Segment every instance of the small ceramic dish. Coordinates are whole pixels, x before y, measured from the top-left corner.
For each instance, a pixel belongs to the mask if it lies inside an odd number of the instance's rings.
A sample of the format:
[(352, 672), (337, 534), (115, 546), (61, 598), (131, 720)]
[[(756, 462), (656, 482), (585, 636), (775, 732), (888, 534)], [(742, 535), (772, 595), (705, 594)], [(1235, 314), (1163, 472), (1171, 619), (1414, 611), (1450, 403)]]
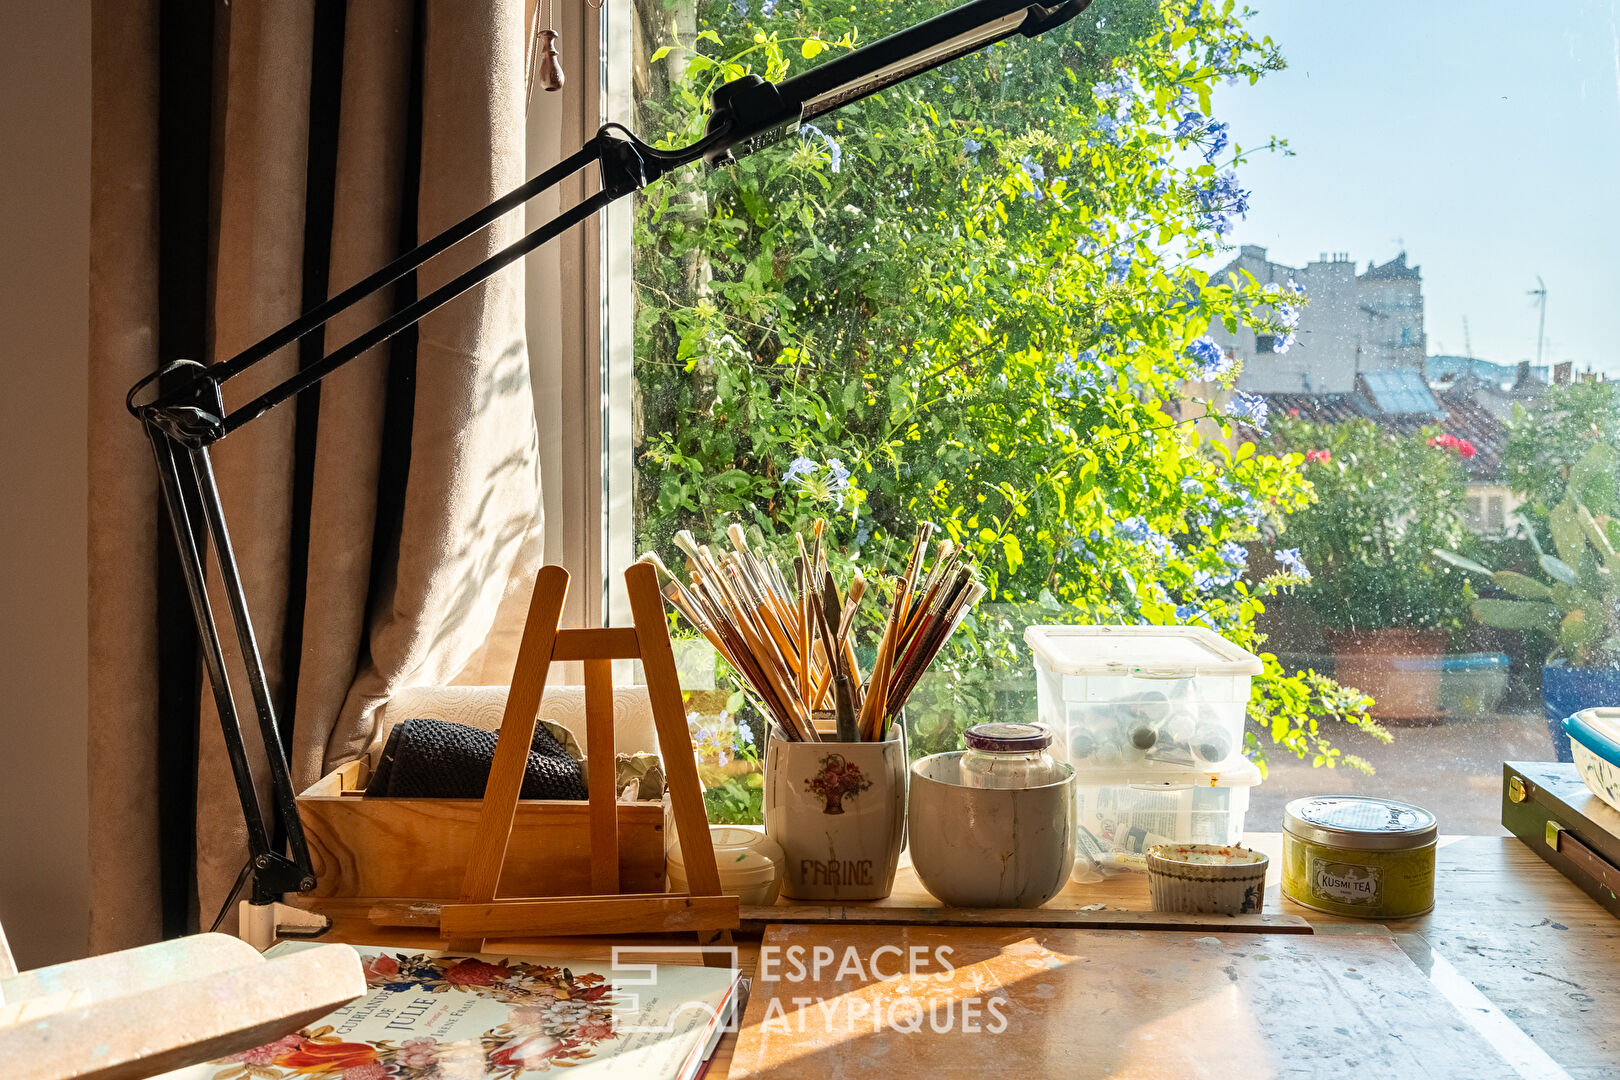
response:
[(1200, 844), (1161, 844), (1150, 849), (1146, 856), (1152, 910), (1160, 912), (1234, 914), (1252, 914), (1262, 912), (1268, 858), (1265, 854), (1236, 846)]

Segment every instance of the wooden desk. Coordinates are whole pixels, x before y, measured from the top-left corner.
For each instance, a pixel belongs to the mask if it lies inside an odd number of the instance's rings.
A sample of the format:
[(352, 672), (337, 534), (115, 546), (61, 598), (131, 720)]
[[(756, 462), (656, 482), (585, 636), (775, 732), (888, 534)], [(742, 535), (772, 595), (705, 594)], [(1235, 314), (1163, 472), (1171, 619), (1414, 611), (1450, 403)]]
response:
[[(1426, 916), (1383, 924), (1344, 919), (1306, 910), (1281, 899), (1274, 880), (1268, 886), (1266, 911), (1306, 919), (1318, 933), (1390, 935), (1524, 1080), (1592, 1080), (1620, 1077), (1620, 924), (1513, 837), (1444, 838), (1437, 858), (1436, 909)], [(1148, 908), (1145, 879), (1126, 876), (1065, 892), (1065, 904), (1084, 896), (1091, 902), (1141, 913)], [(490, 951), (606, 959), (613, 943), (597, 939), (491, 942)], [(418, 931), (380, 931), (357, 919), (341, 919), (330, 939), (434, 948), (432, 935)], [(727, 1035), (707, 1076), (716, 1080), (727, 1077), (735, 1035)], [(1280, 835), (1251, 834), (1249, 844), (1272, 855), (1273, 871), (1279, 865)], [(740, 938), (739, 959), (750, 976), (758, 958), (757, 938)], [(639, 939), (648, 942), (680, 943), (674, 939)]]

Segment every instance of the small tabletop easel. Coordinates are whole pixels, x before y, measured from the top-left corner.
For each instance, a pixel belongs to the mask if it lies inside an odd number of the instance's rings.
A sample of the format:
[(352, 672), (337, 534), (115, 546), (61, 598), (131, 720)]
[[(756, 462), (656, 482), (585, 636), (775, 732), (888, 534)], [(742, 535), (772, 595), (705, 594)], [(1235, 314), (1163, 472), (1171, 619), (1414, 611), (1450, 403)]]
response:
[[(624, 572), (634, 628), (558, 629), (570, 576), (559, 566), (544, 566), (538, 574), (459, 901), (438, 908), (438, 929), (453, 950), (479, 951), (488, 936), (519, 937), (696, 931), (699, 945), (730, 944), (729, 931), (738, 926), (738, 898), (722, 894), (661, 595), (653, 566), (638, 562)], [(496, 898), (549, 666), (554, 661), (583, 661), (584, 674), (592, 896), (541, 898)], [(684, 855), (690, 894), (618, 894), (619, 880), (612, 689), (612, 660), (641, 659), (677, 833)], [(730, 963), (723, 955), (704, 950), (704, 963), (717, 967)]]

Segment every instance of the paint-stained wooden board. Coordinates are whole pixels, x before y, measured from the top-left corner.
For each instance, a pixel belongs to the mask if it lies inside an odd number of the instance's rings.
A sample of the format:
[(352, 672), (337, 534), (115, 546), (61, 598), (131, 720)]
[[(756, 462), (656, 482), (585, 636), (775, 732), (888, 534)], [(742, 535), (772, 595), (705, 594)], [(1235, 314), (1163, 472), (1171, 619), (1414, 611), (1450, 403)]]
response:
[(927, 892), (911, 864), (909, 851), (902, 854), (891, 895), (880, 900), (842, 903), (780, 899), (776, 905), (765, 907), (745, 906), (741, 911), (742, 927), (756, 933), (773, 923), (863, 923), (893, 925), (1068, 927), (1083, 929), (1200, 930), (1212, 929), (1230, 932), (1311, 934), (1311, 924), (1298, 913), (1279, 911), (1275, 895), (1263, 913), (1247, 915), (1205, 915), (1151, 912), (1147, 899), (1145, 875), (1130, 873), (1093, 885), (1068, 883), (1060, 893), (1038, 909), (948, 908)]
[(841, 1077), (925, 1076), (933, 1080), (1007, 1075), (1156, 1080), (1354, 1076), (1466, 1080), (1515, 1074), (1389, 937), (1149, 933), (1105, 931), (792, 925), (770, 927), (763, 940), (756, 978), (728, 1076), (779, 1080), (836, 1080)]

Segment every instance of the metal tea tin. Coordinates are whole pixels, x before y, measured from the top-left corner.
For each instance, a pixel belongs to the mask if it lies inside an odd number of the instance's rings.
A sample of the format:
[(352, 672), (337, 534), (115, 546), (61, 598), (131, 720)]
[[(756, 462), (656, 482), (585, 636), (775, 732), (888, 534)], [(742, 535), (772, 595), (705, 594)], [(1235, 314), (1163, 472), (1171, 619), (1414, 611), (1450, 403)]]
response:
[(1435, 815), (1415, 805), (1383, 798), (1333, 794), (1293, 800), (1285, 807), (1282, 870), (1282, 894), (1302, 906), (1336, 915), (1374, 919), (1398, 919), (1424, 914), (1434, 907), (1434, 876), (1437, 827)]

